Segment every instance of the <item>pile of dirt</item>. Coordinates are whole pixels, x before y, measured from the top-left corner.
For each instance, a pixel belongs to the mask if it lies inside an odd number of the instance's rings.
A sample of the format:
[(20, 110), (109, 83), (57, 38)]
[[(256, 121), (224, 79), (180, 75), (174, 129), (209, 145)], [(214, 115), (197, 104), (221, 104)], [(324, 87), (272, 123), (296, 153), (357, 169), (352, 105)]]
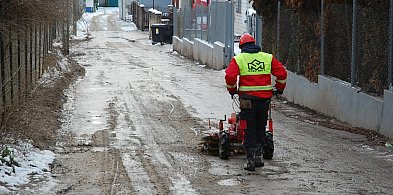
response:
[(46, 56), (43, 67), (47, 67), (46, 72), (30, 93), (26, 94), (24, 98), (17, 104), (8, 109), (4, 114), (3, 124), (0, 130), (1, 139), (0, 140), (0, 144), (11, 144), (19, 140), (30, 140), (34, 146), (42, 149), (46, 149), (55, 142), (56, 132), (61, 126), (60, 118), (62, 106), (65, 100), (63, 90), (67, 89), (72, 82), (76, 80), (79, 76), (83, 76), (85, 72), (84, 68), (79, 65), (74, 61), (68, 58), (64, 59), (63, 55), (52, 53)]

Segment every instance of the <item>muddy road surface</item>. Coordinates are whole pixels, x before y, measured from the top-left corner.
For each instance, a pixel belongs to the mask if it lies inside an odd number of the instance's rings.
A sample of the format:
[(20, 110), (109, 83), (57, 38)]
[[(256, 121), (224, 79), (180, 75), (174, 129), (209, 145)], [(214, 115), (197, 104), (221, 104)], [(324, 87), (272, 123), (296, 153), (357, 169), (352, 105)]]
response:
[(276, 132), (276, 151), (273, 159), (265, 162), (265, 166), (252, 173), (247, 172), (242, 169), (245, 157), (241, 155), (225, 160), (201, 153), (198, 147), (202, 130), (207, 129), (207, 120), (217, 121), (233, 111), (231, 98), (226, 91), (224, 80), (224, 71), (212, 70), (182, 57), (172, 50), (172, 45), (152, 45), (148, 38), (149, 33), (135, 30), (124, 30), (121, 26), (133, 24), (121, 22), (118, 18), (118, 11), (109, 10), (93, 17), (90, 31), (92, 39), (75, 44), (72, 49), (72, 55), (86, 70), (86, 75), (73, 84), (67, 92), (67, 101), (64, 106), (63, 128), (55, 151), (58, 155), (51, 171), (59, 182), (53, 188), (56, 194), (262, 194), (393, 194), (393, 157), (381, 148), (368, 146), (364, 136), (318, 126), (283, 115), (277, 106), (273, 113)]

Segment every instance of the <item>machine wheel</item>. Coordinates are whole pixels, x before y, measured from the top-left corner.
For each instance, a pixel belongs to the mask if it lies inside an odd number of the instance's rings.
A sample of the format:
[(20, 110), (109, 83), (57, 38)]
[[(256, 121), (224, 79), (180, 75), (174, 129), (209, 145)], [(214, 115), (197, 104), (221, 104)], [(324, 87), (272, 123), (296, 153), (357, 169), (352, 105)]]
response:
[(263, 158), (267, 160), (271, 160), (273, 158), (274, 148), (273, 135), (270, 133), (266, 133), (266, 137), (265, 144), (263, 150)]
[(230, 154), (230, 150), (229, 135), (227, 132), (223, 131), (221, 131), (219, 135), (219, 156), (221, 159), (225, 159), (225, 160), (229, 158)]

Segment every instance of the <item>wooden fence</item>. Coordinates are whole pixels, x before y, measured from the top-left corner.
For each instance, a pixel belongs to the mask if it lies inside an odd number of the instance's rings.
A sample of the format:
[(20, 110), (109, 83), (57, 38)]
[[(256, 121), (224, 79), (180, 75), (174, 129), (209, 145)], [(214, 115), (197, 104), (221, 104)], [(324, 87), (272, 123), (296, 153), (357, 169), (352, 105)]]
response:
[(132, 2), (131, 7), (131, 13), (133, 21), (131, 22), (135, 23), (136, 26), (139, 30), (144, 31), (149, 30), (149, 15), (147, 11), (145, 11), (145, 7), (142, 5), (138, 5), (137, 2)]
[(22, 31), (17, 29), (3, 28), (0, 32), (0, 109), (0, 113), (4, 113), (7, 107), (17, 104), (20, 102), (24, 94), (32, 89), (35, 84), (45, 71), (43, 65), (44, 59), (50, 49), (52, 51), (52, 42), (55, 37), (56, 33), (54, 33), (55, 28), (53, 26), (45, 24), (37, 24)]

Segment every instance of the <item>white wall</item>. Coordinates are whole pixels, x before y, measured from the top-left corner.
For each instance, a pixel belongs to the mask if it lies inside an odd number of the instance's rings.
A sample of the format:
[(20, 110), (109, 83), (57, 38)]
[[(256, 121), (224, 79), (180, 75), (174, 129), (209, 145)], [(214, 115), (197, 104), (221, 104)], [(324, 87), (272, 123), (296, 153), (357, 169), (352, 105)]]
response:
[(318, 83), (313, 83), (303, 76), (288, 71), (287, 87), (284, 92), (284, 96), (291, 102), (301, 105), (350, 124), (355, 127), (359, 127), (374, 130), (393, 139), (393, 93), (386, 90), (383, 98), (379, 98), (368, 95), (361, 92), (356, 88), (353, 87), (348, 83), (335, 78), (320, 75), (318, 78)]
[(225, 45), (219, 42), (215, 42), (211, 44), (203, 40), (195, 38), (191, 40), (184, 38), (180, 39), (178, 36), (173, 36), (173, 50), (193, 61), (197, 61), (202, 64), (206, 65), (206, 66), (215, 70), (222, 70), (225, 66), (225, 53), (223, 52)]
[[(252, 8), (252, 4), (247, 1), (249, 0), (235, 0), (234, 3), (235, 20), (234, 23), (234, 34), (240, 34), (240, 35), (246, 32), (247, 32), (247, 26), (245, 22), (244, 22), (246, 19), (246, 10), (250, 8)], [(241, 1), (241, 11), (240, 13), (236, 12), (238, 4), (237, 1)]]
[(94, 7), (94, 1), (92, 0), (86, 0), (86, 7)]
[(118, 0), (119, 14), (120, 19), (125, 20), (126, 20), (128, 14), (127, 12), (127, 8), (129, 4), (130, 6), (132, 2), (133, 2), (138, 0)]

